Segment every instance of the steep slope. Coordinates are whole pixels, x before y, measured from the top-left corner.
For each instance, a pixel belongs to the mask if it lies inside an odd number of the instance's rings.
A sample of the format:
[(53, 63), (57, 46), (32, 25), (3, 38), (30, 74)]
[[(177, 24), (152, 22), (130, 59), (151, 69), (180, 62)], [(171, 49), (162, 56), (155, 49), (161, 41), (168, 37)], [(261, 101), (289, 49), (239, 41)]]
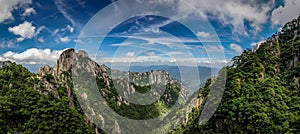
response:
[[(202, 108), (195, 108), (189, 116), (189, 121), (172, 132), (177, 133), (299, 133), (300, 129), (300, 104), (299, 73), (300, 43), (300, 16), (285, 25), (280, 32), (275, 34), (265, 42), (256, 46), (254, 50), (247, 49), (239, 56), (233, 58), (233, 65), (222, 69), (227, 71), (227, 75), (226, 88), (221, 103), (213, 117), (204, 125), (199, 126), (199, 118)], [(209, 79), (204, 87), (200, 91), (199, 98), (204, 99), (209, 91), (209, 87), (214, 85), (214, 79)]]
[(35, 74), (30, 73), (28, 70), (20, 65), (8, 61), (6, 62), (0, 62), (0, 88), (1, 86), (0, 95), (0, 133), (61, 133), (65, 132), (72, 133), (92, 133), (91, 128), (85, 123), (84, 118), (74, 107), (69, 105), (67, 101), (60, 99), (55, 98), (49, 95), (42, 95), (35, 89), (34, 85), (38, 80), (35, 76)]

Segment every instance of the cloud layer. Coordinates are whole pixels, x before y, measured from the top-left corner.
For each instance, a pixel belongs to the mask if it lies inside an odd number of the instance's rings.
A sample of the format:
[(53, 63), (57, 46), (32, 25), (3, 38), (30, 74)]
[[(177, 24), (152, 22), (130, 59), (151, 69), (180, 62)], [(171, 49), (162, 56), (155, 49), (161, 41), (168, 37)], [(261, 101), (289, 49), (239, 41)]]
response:
[[(185, 0), (184, 2), (189, 5), (194, 6), (198, 10), (203, 13), (208, 17), (212, 19), (215, 19), (221, 22), (221, 24), (227, 25), (232, 27), (233, 33), (237, 33), (243, 35), (248, 35), (247, 29), (245, 24), (249, 21), (249, 26), (256, 32), (261, 30), (262, 25), (268, 20), (268, 13), (272, 10), (275, 5), (275, 0), (271, 0), (267, 2), (263, 2), (260, 0), (250, 0), (248, 1), (242, 0), (190, 0)], [(187, 16), (195, 13), (195, 9), (191, 7), (187, 9), (183, 8), (179, 8), (174, 11), (178, 11), (179, 16)], [(171, 5), (174, 9), (181, 6), (176, 6), (178, 2), (170, 0), (157, 0), (157, 3)]]
[(0, 56), (0, 61), (5, 61), (7, 60), (19, 63), (20, 64), (53, 64), (59, 57), (59, 55), (65, 50), (56, 50), (44, 49), (30, 48), (32, 49), (27, 49), (26, 51), (19, 53), (9, 51)]
[(0, 23), (6, 21), (6, 20), (10, 20), (14, 19), (13, 14), (12, 15), (13, 10), (18, 9), (18, 7), (22, 7), (28, 4), (31, 4), (32, 2), (32, 0), (1, 0), (0, 3)]
[(272, 18), (271, 19), (273, 24), (276, 25), (283, 25), (291, 20), (295, 18), (299, 15), (300, 11), (300, 1), (298, 0), (284, 0), (284, 6), (281, 6), (274, 10), (273, 10), (272, 14)]

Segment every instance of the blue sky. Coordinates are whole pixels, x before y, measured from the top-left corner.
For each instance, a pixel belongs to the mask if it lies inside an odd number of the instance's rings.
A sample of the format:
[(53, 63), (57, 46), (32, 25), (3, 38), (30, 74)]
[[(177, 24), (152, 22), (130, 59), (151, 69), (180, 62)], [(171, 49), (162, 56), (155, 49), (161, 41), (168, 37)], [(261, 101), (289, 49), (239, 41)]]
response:
[[(152, 64), (179, 64), (185, 65), (191, 63), (191, 57), (197, 65), (211, 66), (221, 66), (228, 63), (232, 57), (240, 54), (244, 49), (253, 47), (253, 45), (265, 40), (280, 29), (283, 24), (298, 16), (300, 12), (300, 1), (294, 0), (267, 0), (263, 1), (259, 0), (229, 0), (225, 1), (221, 0), (186, 0), (185, 3), (194, 8), (188, 8), (181, 6), (179, 0), (157, 0), (144, 5), (145, 15), (136, 16), (132, 10), (139, 4), (141, 0), (123, 0), (119, 1), (111, 0), (88, 1), (80, 0), (12, 0), (8, 1), (0, 0), (0, 60), (11, 60), (29, 67), (35, 68), (46, 64), (53, 65), (61, 52), (67, 48), (72, 48), (83, 49), (89, 52), (93, 56), (96, 51), (94, 59), (100, 63), (111, 64), (111, 63), (149, 65)], [(86, 46), (85, 37), (80, 34), (83, 30), (84, 33), (103, 30), (104, 29), (109, 29), (108, 35), (97, 34), (96, 38), (103, 38), (103, 43), (92, 42), (95, 46)], [(131, 14), (131, 18), (118, 23), (113, 24), (119, 17), (123, 17), (126, 13)], [(162, 12), (166, 12), (174, 18), (169, 18), (158, 16)], [(112, 10), (104, 15), (100, 13), (103, 9)], [(179, 22), (191, 23), (192, 27), (189, 27)], [(220, 53), (224, 56), (220, 58)], [(195, 27), (201, 27), (196, 30)]]

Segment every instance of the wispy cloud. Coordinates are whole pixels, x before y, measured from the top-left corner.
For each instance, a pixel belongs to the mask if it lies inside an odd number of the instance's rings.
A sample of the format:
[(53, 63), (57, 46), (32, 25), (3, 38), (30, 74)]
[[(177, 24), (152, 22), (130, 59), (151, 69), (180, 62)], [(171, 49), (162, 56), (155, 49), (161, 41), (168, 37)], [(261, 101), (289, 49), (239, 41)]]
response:
[(234, 50), (236, 53), (240, 54), (244, 51), (240, 45), (233, 43), (231, 44), (230, 45), (230, 49)]
[(122, 46), (129, 46), (135, 44), (134, 42), (123, 42), (121, 43), (111, 44), (111, 46), (121, 47)]
[(125, 54), (126, 59), (127, 58), (131, 58), (135, 56), (135, 52), (129, 52)]
[(221, 45), (210, 45), (208, 46), (193, 46), (193, 49), (200, 49), (206, 51), (219, 53), (220, 52), (224, 52), (225, 50), (225, 48)]
[(70, 40), (68, 36), (60, 38), (60, 41), (64, 43), (66, 43), (70, 42)]
[(211, 34), (207, 32), (197, 32), (197, 36), (205, 38), (207, 38), (211, 36)]
[[(144, 2), (147, 4), (148, 8), (151, 7), (151, 9), (158, 9), (157, 12), (162, 11), (158, 8), (163, 6), (162, 5), (170, 10), (173, 14), (172, 18), (177, 18), (177, 20), (183, 20), (187, 17), (194, 16), (192, 15), (198, 14), (198, 17), (201, 17), (205, 19), (209, 18), (218, 21), (226, 26), (232, 27), (232, 33), (243, 35), (248, 35), (249, 31), (256, 32), (261, 31), (262, 26), (266, 23), (268, 19), (268, 15), (275, 5), (275, 0), (266, 1), (256, 0), (245, 1), (237, 0), (228, 0), (224, 1), (220, 0), (209, 0), (211, 1), (203, 0), (187, 0), (183, 1), (187, 6), (182, 6), (180, 2), (176, 1), (168, 0), (157, 0), (155, 1)], [(123, 10), (117, 10), (120, 12), (126, 12), (131, 10), (125, 9), (125, 5)], [(195, 12), (195, 9), (199, 11), (200, 12)], [(121, 6), (116, 8), (122, 8)], [(250, 27), (250, 31), (248, 28), (246, 27)], [(140, 0), (135, 0), (138, 2)]]
[[(110, 36), (108, 37), (121, 38), (126, 38), (131, 40), (130, 42), (126, 42), (117, 44), (113, 44), (110, 46), (127, 46), (136, 44), (140, 44), (141, 46), (141, 43), (138, 43), (138, 41), (142, 41), (147, 43), (142, 43), (143, 46), (144, 45), (153, 45), (158, 44), (166, 46), (170, 48), (187, 48), (191, 49), (186, 45), (183, 44), (188, 43), (199, 43), (199, 46), (202, 42), (203, 44), (203, 41), (199, 41), (198, 39), (188, 38), (183, 37), (175, 38), (176, 37), (159, 36), (153, 37), (145, 35), (130, 36), (126, 36), (119, 35), (117, 36)], [(213, 42), (215, 41), (210, 41)]]
[(85, 8), (86, 7), (85, 2), (86, 1), (80, 0), (76, 0), (77, 2), (78, 3), (79, 3), (81, 7)]
[(35, 8), (26, 8), (23, 14), (20, 15), (23, 16), (23, 17), (32, 15), (37, 14), (35, 10), (33, 9)]
[(1, 40), (0, 43), (0, 48), (15, 48), (19, 47), (18, 43), (14, 40)]
[(158, 23), (157, 22), (155, 23), (151, 22), (151, 19), (152, 18), (148, 18), (148, 22), (149, 20), (150, 22), (144, 23), (139, 21), (139, 19), (143, 18), (144, 19), (145, 19), (144, 16), (140, 16), (142, 17), (137, 18), (131, 21), (134, 21), (133, 27), (132, 25), (128, 30), (129, 31), (124, 31), (124, 32), (120, 34), (123, 35), (129, 35), (134, 34), (136, 35), (140, 33), (150, 32), (157, 33), (161, 32), (160, 29), (160, 28), (165, 26), (171, 23), (172, 22), (174, 21), (170, 20), (165, 20)]
[(38, 40), (40, 43), (44, 43), (45, 41), (46, 40), (42, 37), (38, 38)]
[(72, 23), (72, 25), (78, 28), (81, 28), (82, 27), (80, 23), (75, 20), (71, 14), (69, 14), (69, 10), (72, 10), (72, 6), (67, 5), (64, 1), (60, 0), (54, 0), (54, 2), (57, 8), (64, 17)]

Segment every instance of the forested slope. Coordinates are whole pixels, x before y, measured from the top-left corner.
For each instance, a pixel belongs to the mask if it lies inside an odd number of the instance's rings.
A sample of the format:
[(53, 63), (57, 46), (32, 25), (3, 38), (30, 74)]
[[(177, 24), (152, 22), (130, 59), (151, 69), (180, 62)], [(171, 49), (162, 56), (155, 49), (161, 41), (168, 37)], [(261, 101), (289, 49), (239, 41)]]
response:
[(53, 133), (61, 133), (65, 132), (74, 133), (88, 133), (92, 132), (90, 127), (85, 121), (83, 116), (76, 110), (74, 106), (70, 106), (67, 100), (55, 98), (54, 96), (50, 95), (41, 94), (35, 87), (38, 80), (35, 75), (30, 72), (25, 68), (15, 63), (9, 62), (1, 62), (0, 73), (0, 88), (1, 86), (0, 95), (0, 133), (46, 133), (44, 132)]
[[(300, 65), (299, 61), (300, 55), (300, 16), (285, 25), (284, 26), (281, 31), (273, 35), (263, 43), (256, 46), (253, 50), (249, 49), (245, 50), (240, 56), (237, 56), (232, 59), (232, 66), (224, 67), (223, 70), (227, 72), (226, 82), (226, 86), (222, 101), (212, 118), (204, 125), (199, 126), (199, 118), (202, 108), (196, 108), (189, 114), (189, 121), (176, 129), (173, 133), (300, 133), (300, 92), (299, 85)], [(214, 78), (209, 79), (204, 87), (200, 89), (199, 98), (204, 99), (204, 103), (210, 88), (214, 83)]]

